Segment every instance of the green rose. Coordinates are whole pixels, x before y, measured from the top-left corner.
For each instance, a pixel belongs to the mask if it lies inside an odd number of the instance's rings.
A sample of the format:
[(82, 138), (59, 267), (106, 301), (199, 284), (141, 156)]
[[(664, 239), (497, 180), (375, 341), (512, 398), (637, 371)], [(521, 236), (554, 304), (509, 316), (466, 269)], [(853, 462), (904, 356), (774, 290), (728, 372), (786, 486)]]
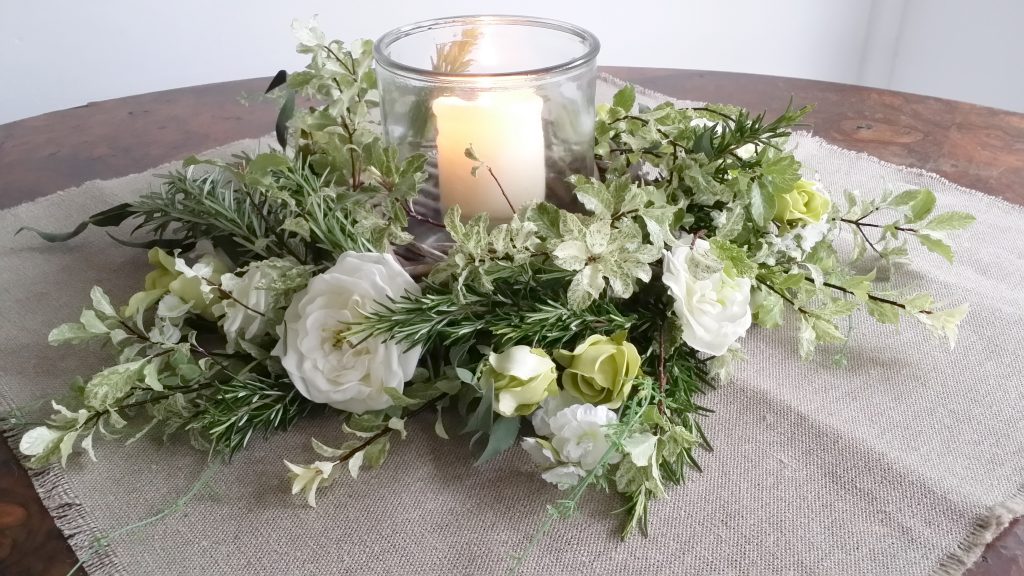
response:
[(495, 412), (507, 417), (531, 414), (547, 396), (558, 392), (556, 367), (547, 354), (542, 350), (520, 345), (514, 346), (499, 354), (491, 353), (489, 357), (489, 364), (484, 370), (481, 380), (489, 380), (493, 382), (496, 399)]
[(212, 255), (203, 255), (191, 269), (197, 274), (188, 276), (178, 269), (175, 257), (158, 248), (152, 248), (148, 254), (149, 263), (155, 268), (145, 276), (145, 290), (132, 296), (125, 310), (125, 315), (133, 316), (140, 311), (144, 310), (168, 293), (175, 295), (184, 302), (190, 303), (190, 310), (210, 320), (216, 319), (212, 307), (219, 301), (215, 297), (207, 301), (202, 292), (204, 278), (214, 284), (219, 284), (221, 275), (229, 271), (227, 266), (219, 259)]
[(782, 223), (797, 221), (808, 223), (816, 223), (821, 221), (830, 211), (832, 204), (830, 198), (816, 189), (816, 183), (808, 180), (799, 180), (791, 192), (776, 194), (776, 210), (774, 216), (775, 221)]
[(563, 389), (594, 405), (603, 405), (613, 409), (619, 407), (628, 396), (635, 378), (639, 372), (641, 359), (635, 346), (625, 340), (626, 333), (621, 332), (611, 337), (595, 335), (589, 337), (573, 351), (559, 350), (555, 355), (556, 360), (566, 368), (562, 377)]

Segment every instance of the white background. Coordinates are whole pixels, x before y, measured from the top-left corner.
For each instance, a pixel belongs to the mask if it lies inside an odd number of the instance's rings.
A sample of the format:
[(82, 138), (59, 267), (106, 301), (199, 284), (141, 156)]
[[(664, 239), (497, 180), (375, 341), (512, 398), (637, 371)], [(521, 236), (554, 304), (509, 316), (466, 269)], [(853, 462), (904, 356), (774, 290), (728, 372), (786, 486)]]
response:
[(421, 19), (464, 13), (518, 13), (567, 20), (593, 30), (602, 40), (601, 64), (724, 70), (799, 77), (876, 86), (961, 100), (1024, 112), (1024, 45), (1019, 35), (1024, 19), (1024, 0), (730, 0), (726, 1), (662, 0), (629, 1), (567, 0), (472, 1), (382, 0), (285, 1), (279, 0), (0, 0), (0, 123), (99, 100), (196, 84), (270, 75), (280, 68), (297, 69), (305, 63), (293, 51), (290, 20), (318, 14), (327, 35), (334, 38), (377, 37), (387, 29)]

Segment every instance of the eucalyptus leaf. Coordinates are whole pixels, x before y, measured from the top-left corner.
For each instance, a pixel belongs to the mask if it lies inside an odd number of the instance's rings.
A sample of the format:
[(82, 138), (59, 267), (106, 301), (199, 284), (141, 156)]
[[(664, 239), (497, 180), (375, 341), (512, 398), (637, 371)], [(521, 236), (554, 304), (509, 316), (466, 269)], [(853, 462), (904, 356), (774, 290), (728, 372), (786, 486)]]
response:
[(488, 442), (484, 450), (476, 462), (476, 465), (481, 465), (492, 459), (514, 445), (517, 438), (521, 419), (518, 417), (502, 417), (497, 418), (490, 429), (488, 437)]
[(289, 90), (281, 107), (275, 123), (275, 133), (277, 140), (283, 151), (287, 148), (288, 132), (288, 123), (294, 115), (295, 107), (295, 93)]

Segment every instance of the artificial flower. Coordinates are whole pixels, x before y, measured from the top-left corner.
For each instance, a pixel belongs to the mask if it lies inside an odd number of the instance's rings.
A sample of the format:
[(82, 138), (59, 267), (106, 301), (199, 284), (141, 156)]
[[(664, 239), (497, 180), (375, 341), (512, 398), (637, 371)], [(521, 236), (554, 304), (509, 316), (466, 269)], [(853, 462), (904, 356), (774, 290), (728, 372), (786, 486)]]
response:
[(544, 436), (551, 436), (550, 420), (554, 415), (570, 405), (582, 403), (582, 400), (571, 393), (564, 390), (560, 390), (555, 394), (548, 395), (541, 403), (539, 407), (531, 414), (531, 422), (537, 434)]
[(306, 289), (296, 294), (286, 311), (283, 324), (278, 327), (279, 341), (272, 354), (281, 358), (282, 365), (301, 394), (310, 400), (354, 413), (385, 409), (394, 401), (385, 389), (402, 392), (405, 384), (413, 375), (420, 355), (420, 347), (407, 348), (400, 343), (375, 337), (355, 342), (343, 338), (346, 330), (378, 302), (410, 294), (420, 295), (419, 287), (390, 254), (345, 252), (334, 266), (310, 281)]
[(791, 191), (783, 193), (777, 193), (775, 197), (776, 203), (776, 210), (774, 216), (774, 220), (780, 223), (817, 223), (822, 221), (827, 215), (831, 209), (832, 204), (830, 198), (817, 190), (817, 183), (807, 180), (799, 180)]
[[(605, 406), (595, 406), (591, 404), (576, 404), (563, 409), (550, 419), (550, 425), (552, 436), (551, 443), (563, 462), (578, 464), (582, 469), (589, 470), (596, 468), (601, 459), (611, 446), (605, 427), (617, 423), (617, 414)], [(614, 451), (605, 462), (615, 463), (621, 460), (622, 454)]]
[(549, 441), (538, 438), (528, 437), (522, 439), (520, 445), (524, 451), (528, 453), (534, 463), (539, 467), (546, 468), (556, 465), (558, 462), (557, 456), (553, 447)]
[(316, 508), (316, 491), (319, 486), (328, 484), (332, 480), (331, 475), (336, 462), (328, 462), (318, 461), (309, 466), (300, 466), (284, 461), (289, 470), (289, 475), (292, 480), (292, 494), (296, 494), (301, 491), (306, 494), (308, 506)]
[(718, 357), (729, 349), (729, 345), (745, 334), (751, 323), (750, 294), (751, 284), (749, 279), (732, 277), (726, 274), (721, 264), (710, 253), (710, 245), (705, 239), (681, 242), (670, 252), (665, 251), (662, 278), (674, 301), (673, 310), (682, 328), (682, 338), (692, 348)]
[(491, 353), (489, 357), (488, 366), (483, 370), (482, 379), (491, 381), (496, 395), (495, 412), (507, 417), (531, 414), (546, 397), (557, 392), (557, 374), (555, 365), (547, 354), (542, 350), (520, 345), (514, 346), (499, 354)]
[(555, 359), (565, 367), (562, 377), (563, 388), (589, 403), (605, 405), (610, 408), (618, 408), (628, 396), (640, 368), (640, 357), (635, 346), (625, 340), (625, 332), (610, 337), (598, 335), (592, 335), (572, 351), (560, 350), (555, 353)]
[(576, 485), (580, 480), (586, 476), (587, 472), (578, 466), (571, 464), (564, 464), (551, 469), (542, 473), (542, 478), (550, 483), (554, 484), (561, 490), (566, 490)]
[(275, 302), (274, 294), (271, 288), (272, 283), (295, 265), (294, 261), (275, 258), (250, 264), (240, 277), (234, 273), (228, 273), (221, 276), (221, 287), (230, 297), (223, 300), (213, 309), (220, 318), (220, 323), (227, 341), (226, 350), (230, 353), (242, 348), (242, 342), (253, 342), (270, 332), (271, 328), (268, 316)]
[(173, 256), (158, 248), (151, 248), (148, 254), (148, 261), (155, 268), (145, 276), (144, 291), (137, 293), (131, 297), (125, 311), (125, 316), (133, 316), (167, 294), (175, 296), (174, 307), (178, 307), (179, 301), (188, 305), (187, 310), (213, 321), (216, 317), (213, 307), (220, 301), (214, 289), (219, 284), (221, 276), (229, 270), (227, 264), (213, 254), (204, 254), (193, 266), (188, 266), (182, 258)]

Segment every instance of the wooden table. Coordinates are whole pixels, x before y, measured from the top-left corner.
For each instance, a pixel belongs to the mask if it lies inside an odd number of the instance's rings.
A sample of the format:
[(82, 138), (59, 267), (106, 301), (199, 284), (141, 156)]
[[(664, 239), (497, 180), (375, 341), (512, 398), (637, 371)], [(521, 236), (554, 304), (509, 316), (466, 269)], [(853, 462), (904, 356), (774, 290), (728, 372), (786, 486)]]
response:
[[(1024, 205), (1024, 115), (947, 100), (825, 82), (744, 74), (640, 68), (605, 68), (608, 73), (665, 94), (685, 99), (731, 103), (772, 113), (781, 112), (792, 95), (797, 103), (817, 103), (809, 118), (815, 134), (845, 148), (867, 152), (888, 161), (930, 170), (958, 183)], [(166, 91), (106, 101), (0, 125), (0, 208), (5, 208), (95, 179), (108, 179), (134, 173), (242, 138), (256, 137), (271, 132), (277, 109), (265, 102), (246, 107), (238, 100), (241, 93), (259, 94), (268, 80), (254, 79)], [(28, 478), (6, 444), (0, 440), (0, 574), (26, 576), (66, 574), (77, 560), (38, 498)], [(970, 574), (974, 576), (1024, 576), (1024, 523), (1017, 521), (990, 545)]]

